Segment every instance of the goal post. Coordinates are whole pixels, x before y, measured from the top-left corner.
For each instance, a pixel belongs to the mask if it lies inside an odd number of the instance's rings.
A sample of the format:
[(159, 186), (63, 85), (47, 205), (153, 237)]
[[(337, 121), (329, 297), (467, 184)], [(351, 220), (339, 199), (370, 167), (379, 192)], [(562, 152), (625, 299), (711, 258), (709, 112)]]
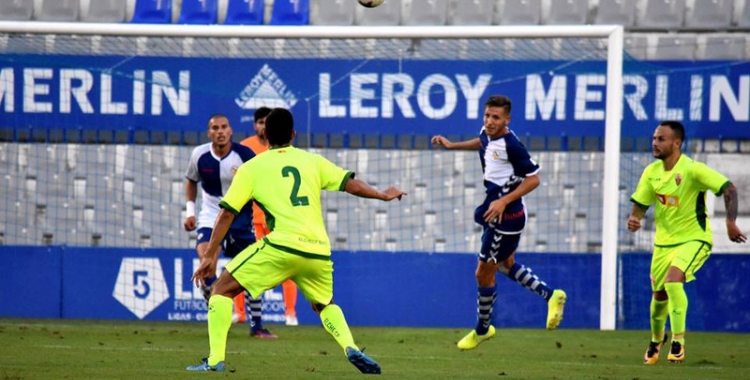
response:
[[(558, 146), (564, 151), (569, 135), (586, 136), (586, 128), (597, 129), (604, 141), (601, 173), (577, 173), (581, 177), (602, 175), (601, 186), (592, 197), (601, 201), (600, 236), (601, 262), (600, 330), (613, 330), (616, 326), (617, 270), (620, 194), (620, 125), (623, 112), (623, 26), (407, 26), (401, 27), (165, 25), (32, 22), (0, 21), (0, 59), (0, 68), (31, 62), (31, 68), (58, 65), (65, 78), (45, 90), (35, 87), (59, 74), (55, 71), (26, 71), (22, 74), (6, 70), (0, 74), (0, 112), (17, 115), (12, 123), (8, 117), (0, 128), (14, 127), (13, 135), (23, 127), (93, 130), (99, 142), (98, 124), (122, 130), (128, 135), (118, 141), (118, 130), (112, 133), (111, 143), (137, 144), (140, 131), (151, 137), (160, 133), (183, 133), (183, 123), (198, 131), (203, 117), (190, 102), (204, 102), (209, 107), (220, 101), (245, 105), (248, 111), (263, 91), (274, 93), (268, 104), (295, 105), (301, 111), (296, 121), (306, 134), (306, 146), (331, 148), (315, 139), (316, 130), (327, 136), (342, 134), (340, 148), (381, 147), (381, 136), (371, 145), (369, 136), (385, 129), (394, 141), (389, 146), (408, 152), (378, 154), (365, 151), (356, 151), (355, 168), (372, 172), (373, 157), (381, 158), (375, 177), (383, 181), (415, 173), (430, 172), (431, 148), (419, 139), (433, 132), (461, 137), (475, 135), (481, 122), (481, 101), (490, 87), (500, 94), (506, 88), (516, 91), (513, 98), (520, 132), (526, 133), (524, 118), (534, 121), (522, 141), (534, 143), (534, 136), (566, 111), (561, 101), (570, 86), (579, 86), (585, 99), (567, 108), (586, 124), (561, 125)], [(361, 233), (385, 245), (422, 239), (420, 228), (438, 226), (445, 238), (431, 236), (429, 245), (407, 245), (407, 250), (472, 252), (477, 232), (439, 226), (441, 215), (454, 215), (470, 224), (471, 214), (461, 209), (436, 210), (421, 205), (420, 214), (413, 219), (403, 218), (403, 237)], [(163, 57), (201, 58), (198, 69), (175, 72), (130, 68), (118, 77), (129, 82), (129, 103), (111, 89), (118, 76), (113, 72), (142, 57), (146, 68)], [(483, 74), (425, 75), (421, 81), (407, 71), (417, 64), (455, 69), (493, 60), (555, 62), (533, 66), (531, 74), (518, 65), (486, 65), (486, 70), (504, 70), (493, 78)], [(119, 171), (100, 185), (80, 179), (77, 186), (124, 186), (126, 204), (128, 192), (138, 191), (141, 175), (158, 189), (159, 173), (127, 174), (128, 159), (119, 157), (114, 164)], [(223, 74), (242, 72), (245, 58), (280, 66), (290, 79), (281, 78), (273, 67), (253, 68), (249, 79), (264, 81), (256, 86), (250, 81), (240, 95), (223, 93), (219, 87), (236, 78), (223, 78)], [(454, 195), (472, 205), (479, 192), (462, 177), (436, 180)], [(553, 74), (581, 65), (585, 74), (590, 61), (600, 65), (606, 60), (604, 74), (583, 75), (571, 85)], [(444, 172), (458, 173), (477, 165), (475, 156), (458, 155)], [(436, 178), (423, 178), (419, 181), (406, 179), (401, 183), (413, 185), (416, 199)], [(69, 69), (95, 54), (107, 62), (94, 65), (90, 71)], [(552, 233), (556, 225), (537, 216), (539, 228), (531, 233)], [(562, 250), (541, 236), (525, 246), (526, 250), (549, 243), (551, 250)], [(134, 165), (150, 166), (153, 154), (133, 155)], [(425, 204), (445, 199), (446, 195), (436, 190), (427, 194)], [(355, 74), (368, 64), (387, 75)], [(307, 91), (291, 90), (295, 79), (317, 89)], [(150, 205), (133, 205), (132, 213), (142, 219)], [(183, 153), (167, 148), (160, 159), (166, 162)], [(586, 90), (588, 85), (605, 86), (604, 98)], [(34, 190), (43, 188), (44, 174), (33, 173)], [(357, 220), (342, 220), (338, 213), (339, 228), (356, 228)], [(332, 93), (353, 77), (345, 96)], [(372, 210), (376, 225), (390, 211)], [(401, 166), (388, 162), (388, 157), (400, 155), (406, 160)], [(335, 67), (328, 73), (315, 73), (330, 60)], [(604, 102), (603, 110), (589, 109), (586, 102)], [(549, 199), (565, 196), (562, 188), (550, 191)], [(305, 57), (320, 59), (320, 65), (310, 68)], [(111, 47), (109, 38), (122, 38), (122, 46)], [(520, 82), (537, 90), (517, 91)], [(570, 225), (576, 211), (565, 211)], [(51, 216), (53, 206), (46, 204), (43, 212)], [(163, 202), (179, 205), (178, 196)], [(179, 195), (179, 186), (172, 182), (172, 193)], [(563, 162), (550, 153), (549, 163)], [(194, 84), (198, 75), (212, 77)], [(169, 241), (170, 246), (185, 246), (182, 242)], [(102, 37), (101, 42), (78, 37)], [(127, 147), (117, 146), (116, 152), (127, 152)], [(471, 182), (480, 183), (474, 170)], [(465, 104), (456, 101), (457, 96), (465, 97)], [(396, 41), (380, 45), (371, 41)], [(97, 206), (85, 209), (92, 215)], [(154, 46), (142, 39), (154, 39)], [(344, 153), (324, 150), (324, 154)], [(565, 240), (571, 247), (578, 243)], [(96, 86), (96, 96), (89, 93)], [(328, 223), (336, 217), (326, 216)]]

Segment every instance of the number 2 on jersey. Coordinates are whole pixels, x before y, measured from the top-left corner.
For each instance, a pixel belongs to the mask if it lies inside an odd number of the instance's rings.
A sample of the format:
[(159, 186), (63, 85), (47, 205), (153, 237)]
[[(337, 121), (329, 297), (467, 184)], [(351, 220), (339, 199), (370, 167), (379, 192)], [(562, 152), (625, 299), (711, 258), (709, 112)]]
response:
[(292, 191), (290, 195), (290, 200), (293, 206), (309, 206), (309, 199), (305, 196), (299, 197), (298, 194), (300, 187), (301, 183), (301, 179), (299, 171), (296, 167), (290, 166), (283, 167), (281, 172), (283, 177), (289, 177), (290, 173), (292, 176), (294, 181)]

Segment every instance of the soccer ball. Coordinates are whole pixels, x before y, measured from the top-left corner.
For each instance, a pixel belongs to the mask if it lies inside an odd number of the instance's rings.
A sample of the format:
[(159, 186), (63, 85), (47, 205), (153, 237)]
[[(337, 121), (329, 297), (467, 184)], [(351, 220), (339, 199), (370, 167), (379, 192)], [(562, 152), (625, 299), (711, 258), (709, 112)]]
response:
[(359, 4), (365, 7), (369, 8), (373, 8), (378, 6), (382, 4), (385, 0), (358, 0)]

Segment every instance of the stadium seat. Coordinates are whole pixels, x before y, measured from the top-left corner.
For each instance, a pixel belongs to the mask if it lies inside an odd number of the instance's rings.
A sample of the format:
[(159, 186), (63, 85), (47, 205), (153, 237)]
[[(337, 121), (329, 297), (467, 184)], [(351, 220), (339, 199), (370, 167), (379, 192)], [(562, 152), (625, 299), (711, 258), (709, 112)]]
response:
[(734, 0), (689, 0), (687, 4), (687, 9), (685, 23), (685, 27), (689, 28), (712, 29), (725, 29), (730, 27), (731, 23), (733, 3)]
[(310, 24), (315, 25), (335, 25), (348, 26), (354, 24), (354, 12), (355, 2), (350, 0), (326, 0), (324, 1), (313, 1), (310, 6)]
[(42, 0), (40, 12), (38, 16), (34, 19), (41, 21), (78, 21), (79, 13), (80, 4), (79, 0)]
[(492, 22), (492, 17), (495, 4), (495, 0), (451, 0), (449, 6), (449, 15), (448, 24), (453, 25), (490, 25)]
[(641, 0), (636, 23), (639, 28), (648, 29), (670, 29), (681, 28), (683, 25), (685, 9), (685, 0)]
[(594, 24), (615, 24), (622, 25), (627, 28), (631, 27), (634, 25), (636, 14), (636, 4), (637, 0), (599, 0), (598, 6), (594, 20)]
[(360, 25), (381, 26), (392, 26), (399, 25), (401, 20), (402, 6), (402, 0), (388, 0), (378, 7), (370, 9), (360, 6), (355, 7), (355, 24)]
[(746, 45), (745, 36), (734, 34), (707, 34), (698, 37), (698, 43), (697, 58), (708, 60), (740, 60), (744, 58)]
[(499, 0), (495, 12), (493, 20), (494, 24), (507, 25), (538, 25), (541, 20), (541, 0)]
[(652, 36), (649, 40), (649, 46), (647, 52), (647, 58), (650, 60), (694, 60), (697, 46), (697, 36), (690, 34), (665, 34)]
[(172, 17), (172, 0), (136, 0), (134, 14), (131, 23), (162, 24), (170, 24)]
[(0, 20), (9, 20), (26, 21), (31, 20), (33, 13), (33, 1), (2, 0), (0, 1)]
[(402, 16), (402, 25), (445, 25), (447, 22), (448, 0), (411, 0), (411, 2), (406, 4), (405, 12)]
[(177, 24), (196, 24), (203, 25), (218, 24), (218, 13), (217, 0), (182, 0), (182, 4)]
[(274, 0), (270, 24), (273, 25), (307, 25), (309, 22), (309, 18), (310, 0)]
[(648, 43), (648, 39), (647, 35), (643, 34), (626, 34), (624, 38), (624, 48), (626, 52), (629, 56), (633, 58), (642, 60), (646, 59)]
[(750, 28), (750, 0), (739, 0), (735, 3), (734, 14), (734, 22), (738, 27), (743, 28)]
[(265, 9), (264, 0), (228, 0), (226, 16), (223, 23), (229, 25), (261, 25), (264, 21), (264, 11)]
[(126, 0), (95, 0), (89, 2), (83, 1), (82, 4), (85, 7), (82, 7), (81, 20), (87, 22), (123, 22), (125, 19)]
[(545, 0), (542, 7), (542, 13), (541, 20), (543, 24), (552, 25), (581, 25), (586, 24), (588, 9), (588, 0)]

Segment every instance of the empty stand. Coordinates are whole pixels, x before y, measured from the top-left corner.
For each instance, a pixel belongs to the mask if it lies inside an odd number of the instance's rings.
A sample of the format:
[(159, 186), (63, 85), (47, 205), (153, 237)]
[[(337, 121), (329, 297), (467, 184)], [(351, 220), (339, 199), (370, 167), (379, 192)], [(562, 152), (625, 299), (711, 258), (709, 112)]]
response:
[(490, 25), (492, 22), (492, 17), (496, 1), (494, 0), (451, 0), (449, 5), (448, 22), (451, 25)]
[(217, 0), (182, 0), (180, 15), (178, 19), (178, 24), (201, 24), (205, 25), (218, 23), (218, 13)]
[(79, 17), (80, 4), (79, 0), (42, 0), (40, 12), (35, 18), (41, 21), (77, 21)]
[(646, 29), (675, 29), (683, 26), (685, 9), (685, 0), (640, 0), (639, 6), (639, 10), (637, 18), (637, 26)]
[(167, 24), (171, 23), (172, 17), (172, 0), (136, 0), (134, 13), (131, 22), (136, 23)]
[(731, 25), (733, 4), (734, 0), (688, 0), (685, 22), (685, 27), (693, 29), (728, 29)]
[(402, 16), (402, 25), (445, 25), (447, 22), (448, 0), (411, 0), (411, 2), (406, 4), (405, 12)]
[(270, 24), (273, 25), (307, 25), (309, 22), (309, 15), (310, 7), (309, 0), (274, 0)]
[(355, 24), (359, 25), (386, 26), (392, 26), (399, 25), (401, 21), (402, 7), (402, 0), (389, 0), (384, 2), (380, 7), (370, 9), (360, 6), (355, 6)]
[(92, 0), (88, 3), (88, 7), (82, 9), (81, 20), (88, 22), (122, 22), (125, 20), (126, 0)]
[(26, 21), (31, 20), (33, 14), (34, 6), (33, 1), (24, 0), (20, 1), (16, 0), (0, 0), (0, 20), (9, 20)]
[(313, 1), (310, 6), (310, 24), (315, 25), (333, 25), (346, 26), (354, 24), (354, 6), (357, 5), (355, 1), (345, 0), (327, 0), (325, 1)]
[(493, 19), (495, 24), (506, 25), (536, 25), (540, 23), (541, 19), (541, 0), (499, 0)]
[(622, 25), (626, 28), (632, 27), (634, 25), (636, 17), (636, 2), (639, 0), (599, 0), (594, 19), (594, 24), (617, 24)]
[(543, 24), (554, 25), (581, 25), (586, 24), (588, 11), (588, 0), (545, 0), (542, 9), (542, 14), (541, 19)]

